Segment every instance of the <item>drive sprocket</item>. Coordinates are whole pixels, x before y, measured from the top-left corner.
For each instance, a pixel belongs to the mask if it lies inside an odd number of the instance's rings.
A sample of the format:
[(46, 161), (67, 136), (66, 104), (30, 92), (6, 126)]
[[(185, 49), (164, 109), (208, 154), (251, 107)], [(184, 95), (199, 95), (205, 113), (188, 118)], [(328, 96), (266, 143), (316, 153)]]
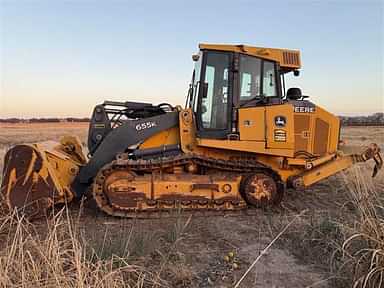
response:
[(240, 188), (240, 192), (248, 205), (260, 208), (269, 206), (278, 205), (282, 200), (284, 192), (284, 186), (282, 182), (278, 178), (271, 174), (264, 171), (259, 171), (248, 175), (243, 178), (241, 184)]

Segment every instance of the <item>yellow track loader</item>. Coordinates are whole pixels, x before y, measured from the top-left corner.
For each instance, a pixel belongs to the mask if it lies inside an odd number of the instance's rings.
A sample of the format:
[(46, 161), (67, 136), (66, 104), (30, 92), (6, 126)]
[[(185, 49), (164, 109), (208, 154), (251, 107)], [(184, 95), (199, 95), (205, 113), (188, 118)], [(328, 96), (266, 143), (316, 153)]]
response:
[(307, 99), (298, 88), (291, 88), (286, 91), (284, 77), (288, 72), (298, 76), (301, 63), (299, 51), (293, 50), (252, 47), (243, 45), (223, 45), (201, 44), (199, 53), (193, 56), (195, 66), (184, 109), (164, 103), (157, 105), (146, 103), (106, 101), (95, 107), (90, 122), (88, 140), (88, 156), (84, 154), (80, 142), (74, 137), (63, 137), (60, 143), (39, 143), (31, 145), (17, 145), (6, 152), (1, 190), (4, 201), (10, 209), (22, 209), (29, 216), (40, 215), (57, 203), (64, 203), (91, 193), (100, 209), (111, 215), (126, 217), (142, 217), (157, 216), (166, 211), (184, 209), (193, 211), (238, 210), (252, 206), (263, 207), (280, 204), (286, 187), (300, 188), (309, 186), (354, 164), (372, 159), (376, 162), (373, 177), (381, 167), (383, 162), (377, 145), (373, 144), (360, 155), (343, 155), (338, 149), (340, 130), (340, 122), (338, 118)]

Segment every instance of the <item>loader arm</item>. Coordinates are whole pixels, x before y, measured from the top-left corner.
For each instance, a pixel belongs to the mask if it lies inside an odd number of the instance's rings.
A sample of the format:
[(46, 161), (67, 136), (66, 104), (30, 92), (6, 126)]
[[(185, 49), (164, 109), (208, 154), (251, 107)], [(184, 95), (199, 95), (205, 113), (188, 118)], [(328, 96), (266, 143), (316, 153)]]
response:
[[(80, 141), (77, 137), (67, 136), (62, 137), (59, 143), (51, 141), (31, 144), (16, 145), (7, 151), (4, 161), (3, 178), (1, 185), (1, 196), (3, 201), (9, 209), (22, 209), (25, 214), (31, 217), (39, 216), (43, 214), (50, 208), (57, 204), (68, 202), (75, 198), (79, 199), (86, 193), (98, 171), (105, 165), (116, 159), (119, 154), (132, 150), (135, 155), (140, 153), (136, 147), (147, 139), (170, 128), (178, 126), (178, 111), (168, 104), (163, 103), (155, 106), (147, 103), (127, 102), (117, 102), (105, 101), (104, 103), (95, 107), (90, 125), (88, 141), (90, 156), (89, 160), (85, 155)], [(161, 145), (165, 143), (157, 143), (161, 148), (161, 154), (165, 156), (167, 148), (178, 149), (178, 145)], [(147, 149), (141, 154), (150, 153), (157, 149)]]

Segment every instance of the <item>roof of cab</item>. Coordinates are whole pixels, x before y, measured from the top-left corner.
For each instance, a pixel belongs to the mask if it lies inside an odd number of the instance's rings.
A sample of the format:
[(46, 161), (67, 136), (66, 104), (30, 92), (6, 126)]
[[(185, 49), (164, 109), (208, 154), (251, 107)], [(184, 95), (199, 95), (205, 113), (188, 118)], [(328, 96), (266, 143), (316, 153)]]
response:
[(287, 72), (301, 68), (300, 51), (296, 50), (275, 48), (258, 47), (243, 45), (216, 44), (209, 44), (202, 43), (198, 46), (202, 50), (206, 49), (208, 50), (227, 51), (240, 53), (258, 57), (265, 59), (274, 61), (278, 62), (281, 68)]

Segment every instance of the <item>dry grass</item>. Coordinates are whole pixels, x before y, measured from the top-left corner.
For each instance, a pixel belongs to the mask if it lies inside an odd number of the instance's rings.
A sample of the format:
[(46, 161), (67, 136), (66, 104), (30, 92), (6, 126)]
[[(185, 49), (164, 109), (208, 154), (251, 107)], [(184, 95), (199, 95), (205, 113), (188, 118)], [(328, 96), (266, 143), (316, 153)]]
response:
[(69, 135), (78, 136), (84, 145), (86, 144), (88, 123), (36, 123), (26, 124), (22, 123), (16, 124), (0, 123), (0, 171), (2, 171), (3, 163), (2, 159), (4, 158), (6, 152), (12, 145), (21, 144), (27, 144), (51, 140), (54, 141), (59, 141), (60, 138), (65, 135)]
[(348, 225), (342, 225), (349, 237), (344, 241), (342, 247), (343, 257), (342, 262), (351, 267), (353, 272), (353, 287), (384, 287), (384, 194), (383, 183), (373, 182), (365, 172), (364, 173), (359, 166), (349, 170), (348, 176), (345, 176), (345, 184), (348, 189), (354, 205), (357, 211), (357, 219)]
[(28, 143), (32, 143), (50, 140), (58, 141), (63, 135), (72, 135), (77, 136), (83, 141), (81, 142), (86, 142), (87, 136), (88, 123), (42, 123), (20, 124), (10, 124), (0, 123), (0, 127), (1, 131), (0, 136), (0, 146), (8, 146), (17, 144)]
[[(162, 235), (158, 234), (149, 235), (136, 226), (132, 226), (129, 234), (117, 235), (106, 230), (96, 238), (85, 237), (80, 224), (75, 218), (70, 216), (68, 208), (64, 207), (60, 212), (46, 220), (43, 230), (14, 213), (15, 214), (3, 216), (0, 220), (0, 287), (173, 287), (172, 282), (163, 280), (162, 277), (171, 275), (170, 279), (176, 279), (184, 265), (179, 265), (179, 270), (169, 269), (177, 250), (177, 244), (187, 235), (185, 231), (190, 221), (178, 218), (174, 227)], [(141, 259), (149, 259), (157, 256), (159, 262), (155, 267), (147, 266)], [(160, 241), (168, 244), (161, 249)], [(194, 275), (188, 274), (183, 280)], [(171, 238), (173, 242), (166, 241)], [(178, 223), (184, 223), (181, 227)], [(175, 239), (173, 235), (178, 235)]]
[[(371, 179), (371, 169), (366, 169), (367, 165), (362, 164), (349, 169), (340, 178), (340, 185), (344, 185), (346, 197), (345, 202), (341, 203), (339, 211), (313, 211), (306, 216), (300, 218), (299, 223), (284, 236), (280, 243), (285, 249), (289, 249), (295, 256), (306, 264), (314, 265), (327, 272), (328, 276), (327, 281), (330, 287), (340, 287), (373, 288), (384, 287), (384, 178), (381, 171), (377, 179)], [(276, 232), (286, 221), (274, 228)]]

